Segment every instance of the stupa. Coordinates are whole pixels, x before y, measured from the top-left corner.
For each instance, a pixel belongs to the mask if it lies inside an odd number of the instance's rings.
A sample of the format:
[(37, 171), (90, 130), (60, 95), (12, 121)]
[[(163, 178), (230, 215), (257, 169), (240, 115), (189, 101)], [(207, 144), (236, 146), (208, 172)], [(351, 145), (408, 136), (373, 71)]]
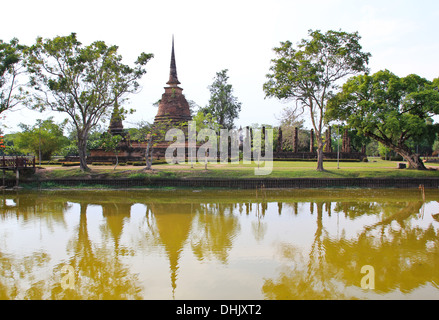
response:
[[(178, 128), (183, 130), (187, 140), (187, 124), (192, 118), (188, 102), (182, 93), (183, 89), (179, 86), (180, 84), (177, 76), (177, 72), (174, 47), (174, 37), (172, 37), (172, 45), (169, 80), (158, 106), (158, 111), (155, 117), (152, 129), (153, 143), (152, 149), (153, 159), (164, 159), (167, 147), (173, 142), (165, 140), (166, 131), (172, 128)], [(130, 139), (123, 127), (122, 119), (119, 114), (118, 104), (116, 102), (108, 130), (112, 135), (120, 135), (124, 138), (119, 145), (119, 158), (121, 162), (131, 162), (144, 161), (145, 157), (145, 150), (147, 149), (148, 141), (134, 141)], [(101, 148), (97, 148), (92, 150), (87, 162), (115, 162), (115, 152), (106, 151)]]
[(153, 151), (153, 155), (155, 159), (160, 159), (165, 157), (166, 148), (173, 142), (165, 141), (165, 135), (167, 131), (172, 128), (182, 129), (185, 133), (186, 140), (187, 138), (187, 123), (192, 120), (192, 118), (189, 105), (185, 97), (182, 93), (183, 89), (179, 86), (181, 82), (178, 80), (174, 46), (174, 36), (172, 39), (172, 44), (169, 79), (167, 83), (168, 86), (164, 87), (165, 91), (162, 96), (161, 100), (159, 102), (158, 111), (155, 117), (153, 125), (153, 138), (154, 142)]
[(180, 83), (177, 76), (177, 72), (174, 47), (174, 37), (172, 40), (172, 46), (170, 68), (170, 73), (168, 82), (166, 83), (168, 86), (164, 88), (165, 92), (160, 100), (157, 114), (155, 117), (154, 124), (166, 122), (170, 122), (174, 125), (176, 125), (192, 120), (189, 105), (185, 97), (182, 93), (183, 89), (179, 85)]

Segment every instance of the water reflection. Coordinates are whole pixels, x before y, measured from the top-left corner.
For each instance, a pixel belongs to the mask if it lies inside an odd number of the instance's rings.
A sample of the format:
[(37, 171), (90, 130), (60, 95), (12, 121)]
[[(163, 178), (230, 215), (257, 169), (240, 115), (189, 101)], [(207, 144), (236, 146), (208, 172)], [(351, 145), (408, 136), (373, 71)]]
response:
[[(132, 190), (126, 191), (83, 191), (3, 192), (0, 208), (0, 299), (257, 299), (385, 299), (406, 298), (439, 299), (439, 223), (435, 218), (439, 210), (439, 191), (426, 189), (424, 197), (416, 190), (254, 190), (250, 191)], [(361, 289), (361, 266), (374, 266), (376, 288), (372, 290)], [(66, 275), (62, 271), (63, 266), (72, 266), (74, 288), (65, 288)]]

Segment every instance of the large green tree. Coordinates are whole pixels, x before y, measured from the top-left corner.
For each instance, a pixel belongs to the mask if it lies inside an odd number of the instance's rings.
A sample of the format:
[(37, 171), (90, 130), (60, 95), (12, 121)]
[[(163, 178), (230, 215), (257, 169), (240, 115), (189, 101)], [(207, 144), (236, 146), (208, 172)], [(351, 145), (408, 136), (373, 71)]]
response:
[(13, 38), (9, 43), (4, 42), (0, 39), (0, 113), (9, 109), (10, 109), (19, 103), (22, 99), (20, 94), (23, 89), (23, 82), (19, 77), (24, 73), (25, 69), (22, 64), (23, 51), (26, 46), (20, 45), (18, 39)]
[(86, 162), (87, 146), (87, 141), (90, 130), (104, 117), (109, 117), (115, 103), (122, 104), (128, 93), (135, 93), (139, 86), (138, 81), (146, 72), (143, 67), (154, 55), (141, 53), (136, 62), (134, 68), (122, 63), (122, 56), (117, 53), (118, 47), (106, 45), (104, 41), (96, 41), (86, 47), (77, 40), (76, 33), (66, 36), (59, 36), (52, 39), (46, 39), (38, 38), (35, 44), (30, 48), (27, 58), (28, 71), (31, 75), (31, 83), (35, 90), (32, 101), (28, 101), (33, 107), (46, 108), (61, 112), (66, 113), (76, 129), (78, 148), (80, 160), (80, 167), (83, 171), (89, 169)]
[(316, 136), (318, 160), (317, 171), (323, 171), (323, 155), (324, 141), (323, 137), (325, 124), (324, 117), (327, 102), (333, 91), (338, 89), (338, 84), (340, 80), (348, 76), (367, 71), (367, 66), (370, 54), (363, 52), (359, 43), (360, 37), (357, 33), (348, 33), (340, 31), (329, 31), (323, 34), (319, 30), (315, 31), (309, 30), (309, 39), (304, 39), (298, 44), (296, 50), (290, 41), (282, 42), (280, 47), (274, 48), (277, 57), (273, 59), (269, 74), (267, 74), (268, 81), (264, 84), (263, 88), (267, 97), (272, 97), (284, 100), (295, 100), (297, 105), (308, 112)]
[(21, 123), (19, 126), (21, 127), (22, 131), (17, 134), (16, 139), (16, 143), (18, 148), (25, 151), (31, 152), (39, 158), (39, 160), (50, 160), (53, 153), (59, 151), (69, 143), (68, 138), (63, 135), (64, 127), (65, 129), (66, 122), (58, 124), (53, 121), (53, 117), (45, 120), (38, 119), (36, 124), (32, 126), (26, 125)]
[(421, 141), (429, 137), (433, 141), (438, 128), (432, 124), (431, 116), (439, 114), (439, 78), (433, 82), (414, 74), (401, 78), (387, 70), (383, 70), (371, 75), (361, 75), (350, 78), (343, 86), (343, 90), (333, 97), (328, 104), (327, 115), (328, 120), (334, 119), (345, 121), (349, 127), (357, 129), (359, 134), (374, 139), (402, 156), (408, 163), (410, 168), (426, 169), (418, 154), (410, 146), (410, 141)]
[(213, 82), (208, 88), (210, 92), (210, 98), (207, 106), (201, 109), (205, 115), (210, 114), (223, 129), (232, 129), (234, 126), (234, 121), (238, 116), (241, 109), (241, 104), (233, 94), (233, 89), (232, 85), (228, 83), (229, 77), (227, 74), (228, 70), (224, 69), (223, 71), (217, 72)]

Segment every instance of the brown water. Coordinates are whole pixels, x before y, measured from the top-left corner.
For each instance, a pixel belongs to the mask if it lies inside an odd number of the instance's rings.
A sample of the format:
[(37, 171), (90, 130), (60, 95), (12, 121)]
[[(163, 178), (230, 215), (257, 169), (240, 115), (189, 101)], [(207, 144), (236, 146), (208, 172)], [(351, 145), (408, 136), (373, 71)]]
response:
[(439, 217), (439, 190), (426, 190), (424, 196), (420, 190), (291, 190), (211, 191), (197, 190), (57, 191), (26, 192), (5, 191), (0, 198), (0, 299), (439, 299)]

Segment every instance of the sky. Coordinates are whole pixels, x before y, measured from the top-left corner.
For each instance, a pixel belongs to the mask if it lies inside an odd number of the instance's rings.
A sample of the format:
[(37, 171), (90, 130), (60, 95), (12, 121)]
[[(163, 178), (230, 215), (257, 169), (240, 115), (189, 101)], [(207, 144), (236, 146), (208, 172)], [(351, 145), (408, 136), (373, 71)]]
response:
[[(305, 1), (287, 0), (252, 1), (242, 0), (231, 0), (211, 1), (207, 0), (165, 1), (130, 0), (119, 1), (109, 0), (78, 0), (74, 1), (32, 0), (3, 1), (0, 5), (0, 39), (8, 41), (15, 37), (23, 44), (32, 45), (37, 37), (50, 38), (77, 33), (78, 40), (87, 45), (100, 39), (111, 45), (117, 45), (125, 63), (132, 65), (141, 52), (153, 53), (154, 57), (146, 66), (147, 72), (140, 81), (141, 92), (129, 96), (130, 100), (126, 107), (136, 110), (124, 122), (124, 127), (135, 127), (139, 121), (153, 121), (157, 111), (153, 104), (160, 99), (169, 76), (172, 36), (174, 35), (175, 49), (178, 77), (187, 100), (192, 100), (201, 107), (207, 105), (210, 94), (208, 88), (218, 71), (228, 69), (229, 81), (242, 108), (239, 117), (235, 122), (238, 127), (259, 123), (279, 125), (279, 116), (288, 103), (265, 97), (262, 87), (271, 64), (271, 59), (275, 58), (273, 48), (288, 40), (295, 44), (308, 37), (308, 30), (359, 32), (363, 50), (372, 54), (369, 64), (371, 73), (387, 69), (401, 77), (415, 73), (430, 80), (439, 77), (439, 0), (309, 0)], [(52, 115), (57, 122), (67, 117), (63, 114), (52, 112), (39, 113), (23, 108), (6, 112), (2, 125), (4, 133), (18, 131), (18, 123), (33, 125), (37, 119), (46, 119)]]

